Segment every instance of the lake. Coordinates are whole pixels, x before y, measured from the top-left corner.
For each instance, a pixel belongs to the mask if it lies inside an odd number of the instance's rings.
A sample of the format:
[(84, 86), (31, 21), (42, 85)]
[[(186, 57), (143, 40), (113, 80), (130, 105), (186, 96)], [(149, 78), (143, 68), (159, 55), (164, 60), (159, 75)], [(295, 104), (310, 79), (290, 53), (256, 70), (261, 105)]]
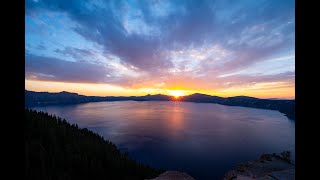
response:
[(116, 101), (114, 102), (97, 102), (73, 105), (38, 107), (33, 109), (47, 112), (58, 116), (67, 120), (71, 123), (76, 123), (80, 127), (85, 127), (100, 134), (117, 145), (123, 152), (127, 151), (132, 158), (138, 161), (151, 166), (165, 169), (183, 171), (197, 179), (222, 179), (224, 174), (240, 163), (245, 161), (258, 159), (262, 153), (279, 153), (284, 150), (288, 150), (292, 151), (294, 156), (295, 136), (295, 122), (290, 120), (283, 114), (278, 111), (203, 103), (181, 102), (147, 101), (143, 102), (129, 101)]

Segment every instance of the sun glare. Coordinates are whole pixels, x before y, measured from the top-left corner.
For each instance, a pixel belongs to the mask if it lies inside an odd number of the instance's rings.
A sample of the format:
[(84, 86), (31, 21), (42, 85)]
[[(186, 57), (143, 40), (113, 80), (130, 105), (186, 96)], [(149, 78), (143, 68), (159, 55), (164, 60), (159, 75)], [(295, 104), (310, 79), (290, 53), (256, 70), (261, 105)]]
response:
[(185, 95), (185, 91), (181, 90), (168, 90), (168, 93), (174, 97), (175, 99), (179, 99), (178, 98)]

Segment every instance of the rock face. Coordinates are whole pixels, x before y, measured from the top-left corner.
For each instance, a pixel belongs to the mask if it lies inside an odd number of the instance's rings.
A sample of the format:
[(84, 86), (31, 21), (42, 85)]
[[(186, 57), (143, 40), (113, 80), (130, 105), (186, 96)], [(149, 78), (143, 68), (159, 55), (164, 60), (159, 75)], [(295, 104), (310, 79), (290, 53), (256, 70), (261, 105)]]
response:
[(235, 170), (230, 171), (225, 174), (224, 180), (254, 180), (252, 179), (261, 180), (295, 180), (295, 167), (294, 163), (290, 159), (290, 152), (284, 152), (279, 155), (275, 154), (265, 154), (261, 156), (259, 160), (251, 161), (244, 164), (239, 165)]
[(151, 179), (149, 180), (195, 180), (194, 178), (183, 172), (175, 171), (167, 171), (163, 173), (158, 176), (158, 177)]

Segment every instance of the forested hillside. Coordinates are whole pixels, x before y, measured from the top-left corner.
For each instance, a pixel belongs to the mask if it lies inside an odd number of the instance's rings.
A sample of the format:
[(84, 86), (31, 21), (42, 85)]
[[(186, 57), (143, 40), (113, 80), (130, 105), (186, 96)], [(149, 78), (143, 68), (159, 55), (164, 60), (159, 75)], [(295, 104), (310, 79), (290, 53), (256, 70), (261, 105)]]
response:
[(114, 179), (143, 179), (155, 177), (163, 171), (152, 168), (141, 164), (129, 158), (126, 154), (122, 154), (113, 143), (105, 140), (99, 135), (87, 129), (81, 129), (75, 124), (71, 125), (66, 120), (44, 113), (26, 109), (25, 112), (25, 149), (26, 167), (25, 171), (27, 179), (39, 179), (43, 180), (66, 179), (97, 179), (101, 180)]

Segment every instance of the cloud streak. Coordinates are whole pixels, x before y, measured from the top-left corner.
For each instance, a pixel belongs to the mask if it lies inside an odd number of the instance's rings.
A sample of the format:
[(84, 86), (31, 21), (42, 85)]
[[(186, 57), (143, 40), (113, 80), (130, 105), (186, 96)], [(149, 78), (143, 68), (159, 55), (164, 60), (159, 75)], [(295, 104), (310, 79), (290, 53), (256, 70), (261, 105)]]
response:
[[(158, 0), (138, 1), (80, 1), (75, 0), (65, 1), (61, 0), (53, 1), (46, 0), (38, 1), (26, 0), (26, 21), (27, 25), (26, 34), (26, 50), (30, 56), (26, 60), (26, 79), (32, 79), (69, 82), (109, 83), (124, 87), (149, 87), (160, 83), (162, 88), (169, 88), (174, 86), (195, 89), (200, 87), (208, 89), (223, 89), (228, 83), (228, 87), (249, 84), (253, 82), (288, 82), (294, 88), (294, 38), (294, 1), (290, 0), (282, 1), (271, 0), (244, 1), (238, 2), (217, 0), (213, 1), (206, 0), (198, 1), (192, 0), (180, 1)], [(292, 56), (293, 58), (277, 62), (278, 66), (273, 66), (269, 59), (280, 58), (285, 56)], [(269, 73), (251, 75), (242, 72), (247, 71), (249, 66), (251, 72), (273, 71)], [(230, 73), (231, 77), (222, 77)], [(81, 73), (86, 72), (86, 76)]]

